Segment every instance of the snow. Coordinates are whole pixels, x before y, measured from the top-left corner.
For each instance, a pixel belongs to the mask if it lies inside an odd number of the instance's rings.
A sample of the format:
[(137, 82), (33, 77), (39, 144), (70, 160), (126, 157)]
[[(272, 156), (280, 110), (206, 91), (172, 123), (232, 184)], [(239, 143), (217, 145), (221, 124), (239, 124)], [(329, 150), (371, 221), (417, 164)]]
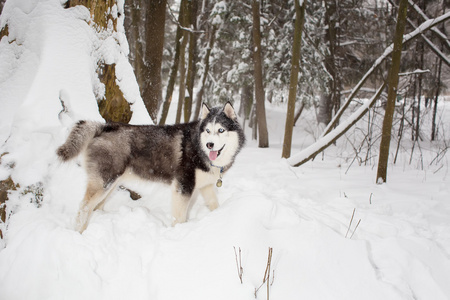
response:
[[(86, 174), (76, 162), (62, 164), (56, 159), (55, 150), (64, 140), (74, 122), (82, 118), (100, 120), (94, 94), (100, 86), (95, 76), (95, 61), (107, 55), (122, 69), (119, 81), (133, 108), (142, 104), (131, 68), (126, 60), (126, 41), (121, 40), (119, 47), (93, 30), (87, 23), (88, 13), (82, 6), (64, 10), (56, 0), (15, 1), (6, 2), (0, 24), (8, 23), (10, 35), (0, 41), (0, 154), (9, 152), (1, 157), (0, 180), (9, 176), (22, 187), (9, 194), (8, 211), (12, 213), (6, 224), (0, 225), (5, 238), (0, 241), (0, 299), (255, 299), (255, 290), (261, 285), (266, 267), (269, 246), (273, 248), (270, 299), (450, 299), (450, 255), (450, 188), (448, 176), (448, 156), (444, 155), (422, 169), (407, 163), (409, 156), (389, 167), (387, 184), (375, 185), (376, 169), (373, 165), (353, 165), (339, 147), (328, 148), (324, 160), (317, 158), (299, 168), (290, 167), (287, 160), (280, 159), (286, 106), (267, 105), (271, 149), (260, 149), (250, 139), (233, 167), (223, 178), (223, 185), (218, 191), (220, 208), (210, 213), (199, 195), (192, 205), (187, 223), (170, 227), (170, 187), (156, 183), (133, 182), (126, 186), (142, 194), (141, 200), (133, 201), (126, 190), (118, 189), (112, 194), (103, 211), (96, 211), (84, 234), (73, 231), (73, 222), (86, 185)], [(312, 144), (311, 125), (300, 120), (294, 131), (294, 149), (302, 149)], [(239, 281), (234, 248), (242, 250), (243, 284)], [(149, 117), (135, 110), (134, 123), (149, 123)], [(441, 103), (440, 114), (443, 119), (448, 119), (448, 103)], [(41, 203), (29, 190), (38, 190), (43, 186)], [(267, 299), (264, 285), (256, 294), (256, 299)], [(433, 159), (432, 151), (424, 151), (425, 161)], [(61, 97), (69, 111), (62, 114)], [(354, 209), (356, 213), (349, 230), (349, 223)], [(315, 113), (304, 111), (303, 119)]]

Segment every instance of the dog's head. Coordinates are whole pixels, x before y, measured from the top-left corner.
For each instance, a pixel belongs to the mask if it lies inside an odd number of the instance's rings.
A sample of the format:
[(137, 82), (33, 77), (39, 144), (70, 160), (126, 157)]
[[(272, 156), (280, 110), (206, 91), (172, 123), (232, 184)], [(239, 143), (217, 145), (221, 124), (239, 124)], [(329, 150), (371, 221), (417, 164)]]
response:
[(217, 107), (209, 109), (207, 105), (203, 104), (200, 122), (200, 138), (202, 150), (206, 153), (211, 163), (217, 166), (226, 166), (232, 163), (237, 153), (239, 152), (245, 141), (245, 138), (235, 112), (231, 104), (228, 101), (223, 108)]

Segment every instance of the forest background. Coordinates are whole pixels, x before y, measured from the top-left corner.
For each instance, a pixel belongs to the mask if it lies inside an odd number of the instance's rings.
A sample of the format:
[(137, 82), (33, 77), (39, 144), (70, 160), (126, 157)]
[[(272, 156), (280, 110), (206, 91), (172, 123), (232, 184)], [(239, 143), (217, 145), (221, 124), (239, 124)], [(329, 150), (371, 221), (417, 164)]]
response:
[[(126, 1), (0, 0), (0, 215), (0, 298), (11, 299), (149, 299), (269, 299), (269, 295), (275, 299), (449, 299), (450, 264), (448, 157), (449, 114), (447, 88), (449, 82), (448, 1)], [(112, 120), (135, 124), (165, 124), (195, 120), (199, 103), (218, 105), (231, 100), (238, 112), (248, 139), (218, 194), (221, 207), (210, 213), (199, 200), (193, 202), (188, 222), (171, 228), (169, 189), (166, 185), (133, 183), (114, 191), (104, 209), (96, 211), (89, 227), (81, 236), (72, 227), (87, 180), (80, 159), (63, 165), (54, 154), (76, 121), (86, 119), (99, 121)], [(389, 178), (372, 174), (381, 157), (382, 140), (388, 140)]]
[[(253, 139), (259, 139), (259, 147), (269, 147), (264, 102), (280, 103), (287, 102), (291, 90), (295, 105), (288, 106), (289, 123), (285, 131), (291, 130), (290, 136), (286, 136), (283, 157), (289, 157), (293, 126), (299, 120), (304, 109), (313, 108), (317, 115), (318, 134), (327, 126), (349, 98), (370, 98), (387, 78), (390, 65), (390, 56), (382, 56), (393, 42), (399, 1), (391, 0), (293, 1), (236, 1), (201, 0), (159, 1), (129, 0), (124, 2), (124, 25), (130, 51), (129, 55), (147, 111), (155, 124), (186, 122), (197, 118), (202, 101), (211, 105), (240, 100), (239, 114), (253, 130)], [(444, 22), (403, 45), (400, 69), (401, 77), (397, 93), (398, 113), (396, 117), (402, 124), (401, 132), (408, 132), (412, 140), (436, 139), (436, 110), (440, 95), (444, 94), (450, 79), (448, 53), (450, 49), (445, 23)], [(115, 65), (99, 61), (98, 75), (105, 84), (105, 93), (96, 95), (100, 112), (106, 120), (129, 122), (132, 114), (128, 101), (116, 84)], [(429, 19), (444, 15), (449, 5), (445, 0), (410, 0), (405, 32), (411, 32)], [(81, 0), (68, 0), (64, 5), (69, 8), (80, 4), (89, 7), (93, 21), (98, 28), (117, 27), (117, 18), (122, 17), (113, 14), (114, 0), (95, 1)], [(421, 132), (422, 115), (428, 106), (432, 108), (432, 132)], [(176, 120), (166, 120), (174, 91), (179, 91)], [(387, 96), (382, 94), (381, 98), (383, 109)], [(290, 69), (295, 63), (300, 64), (295, 71)], [(2, 31), (2, 36), (7, 34), (7, 25)], [(335, 127), (339, 120), (339, 116), (331, 125)], [(299, 46), (294, 56), (293, 45)], [(290, 76), (297, 72), (295, 80)], [(0, 10), (4, 4), (4, 0), (0, 4)], [(294, 33), (296, 26), (301, 27)]]

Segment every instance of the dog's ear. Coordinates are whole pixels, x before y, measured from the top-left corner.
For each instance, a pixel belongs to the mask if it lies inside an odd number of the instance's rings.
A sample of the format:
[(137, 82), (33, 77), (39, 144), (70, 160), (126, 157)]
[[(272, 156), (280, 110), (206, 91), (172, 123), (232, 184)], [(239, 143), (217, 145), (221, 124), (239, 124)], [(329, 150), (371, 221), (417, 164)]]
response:
[(210, 111), (209, 107), (208, 107), (204, 102), (202, 106), (202, 110), (201, 114), (200, 119), (205, 119), (209, 113)]
[(231, 119), (234, 120), (238, 119), (237, 118), (236, 114), (233, 107), (230, 102), (227, 102), (224, 107), (223, 110), (226, 116)]

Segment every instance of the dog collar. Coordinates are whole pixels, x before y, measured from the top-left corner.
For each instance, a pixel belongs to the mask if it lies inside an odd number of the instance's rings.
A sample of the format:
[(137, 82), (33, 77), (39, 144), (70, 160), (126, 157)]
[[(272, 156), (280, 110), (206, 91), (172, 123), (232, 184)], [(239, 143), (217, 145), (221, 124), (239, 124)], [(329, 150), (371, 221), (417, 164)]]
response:
[(219, 178), (216, 183), (217, 188), (222, 186), (222, 175), (223, 177), (222, 173), (224, 172), (224, 167), (214, 165), (211, 161), (210, 164), (213, 167), (219, 168), (220, 170)]

